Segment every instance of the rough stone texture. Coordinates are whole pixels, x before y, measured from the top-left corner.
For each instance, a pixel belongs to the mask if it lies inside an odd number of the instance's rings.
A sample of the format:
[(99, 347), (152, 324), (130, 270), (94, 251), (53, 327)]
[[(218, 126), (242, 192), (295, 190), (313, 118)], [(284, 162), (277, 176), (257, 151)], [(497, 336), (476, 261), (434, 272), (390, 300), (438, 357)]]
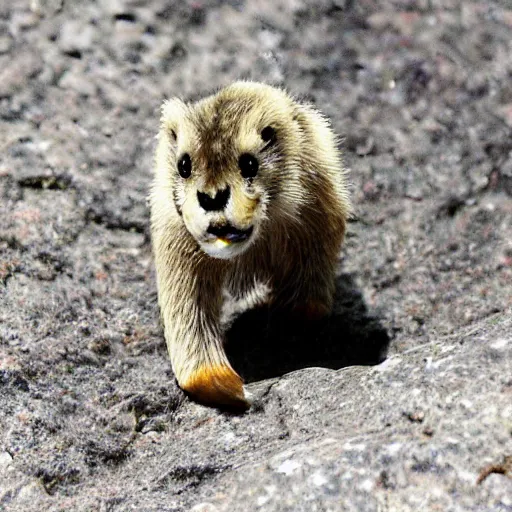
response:
[[(223, 1), (179, 2), (132, 0), (76, 2), (38, 0), (0, 3), (0, 491), (0, 509), (11, 511), (218, 511), (249, 510), (282, 511), (374, 510), (511, 511), (512, 385), (512, 8), (508, 0)], [(336, 310), (328, 321), (312, 326), (258, 310), (236, 320), (229, 337), (229, 352), (254, 397), (254, 408), (240, 417), (192, 404), (175, 386), (159, 324), (149, 240), (146, 198), (161, 99), (175, 94), (193, 97), (241, 76), (286, 84), (294, 93), (311, 99), (330, 116), (343, 141), (358, 217), (351, 225), (342, 262)]]

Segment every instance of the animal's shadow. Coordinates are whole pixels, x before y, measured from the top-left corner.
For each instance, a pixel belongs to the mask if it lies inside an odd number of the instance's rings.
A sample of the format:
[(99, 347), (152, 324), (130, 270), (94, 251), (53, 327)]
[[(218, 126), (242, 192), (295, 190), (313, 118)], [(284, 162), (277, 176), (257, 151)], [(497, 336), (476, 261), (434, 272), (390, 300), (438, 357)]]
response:
[(342, 274), (337, 281), (335, 303), (332, 314), (321, 321), (309, 322), (294, 313), (264, 308), (248, 311), (235, 320), (227, 335), (226, 351), (229, 359), (235, 369), (247, 383), (280, 376), (291, 371), (314, 366), (336, 369), (354, 365), (375, 365), (385, 360), (390, 339), (386, 331), (377, 318), (370, 316), (361, 294), (350, 275)]

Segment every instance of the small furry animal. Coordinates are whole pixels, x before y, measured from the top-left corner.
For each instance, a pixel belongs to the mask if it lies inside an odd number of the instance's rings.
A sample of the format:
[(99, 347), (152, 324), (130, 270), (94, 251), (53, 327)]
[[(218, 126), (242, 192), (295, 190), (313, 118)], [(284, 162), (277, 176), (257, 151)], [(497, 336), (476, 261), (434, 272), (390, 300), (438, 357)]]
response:
[(313, 317), (323, 316), (331, 310), (335, 283), (335, 270), (351, 207), (345, 172), (337, 150), (336, 139), (326, 118), (310, 105), (300, 103), (279, 88), (260, 83), (241, 81), (195, 103), (187, 103), (175, 98), (164, 102), (155, 160), (155, 174), (150, 195), (152, 240), (156, 266), (159, 302), (166, 340), (174, 373), (181, 388), (199, 402), (219, 406), (248, 407), (242, 380), (229, 363), (223, 347), (223, 307), (226, 294), (236, 298), (251, 296), (251, 290), (258, 284), (264, 284), (270, 292), (264, 300), (268, 303), (295, 308)]

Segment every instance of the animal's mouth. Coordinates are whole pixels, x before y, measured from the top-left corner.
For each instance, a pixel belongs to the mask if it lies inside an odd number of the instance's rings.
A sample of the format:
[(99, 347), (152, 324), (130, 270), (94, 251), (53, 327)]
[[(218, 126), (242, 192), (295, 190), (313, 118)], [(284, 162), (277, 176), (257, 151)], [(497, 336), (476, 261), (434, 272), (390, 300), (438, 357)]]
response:
[(253, 226), (243, 230), (235, 227), (230, 224), (219, 226), (210, 225), (207, 230), (209, 241), (214, 242), (219, 242), (224, 245), (228, 245), (245, 241), (250, 238), (253, 232)]

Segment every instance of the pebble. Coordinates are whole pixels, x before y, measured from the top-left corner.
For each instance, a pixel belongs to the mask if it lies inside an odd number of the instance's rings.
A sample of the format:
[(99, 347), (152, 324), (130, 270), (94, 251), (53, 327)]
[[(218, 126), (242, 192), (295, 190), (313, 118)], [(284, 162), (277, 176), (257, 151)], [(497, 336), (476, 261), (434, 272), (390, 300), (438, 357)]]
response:
[(0, 36), (0, 54), (2, 54), (6, 53), (10, 50), (12, 43), (12, 39), (8, 36)]
[(510, 338), (498, 338), (496, 341), (491, 344), (491, 347), (496, 350), (504, 350), (507, 346), (511, 340)]
[(290, 475), (296, 472), (301, 466), (302, 465), (298, 462), (293, 460), (287, 460), (282, 463), (279, 466), (276, 470), (276, 472), (281, 473), (286, 475)]
[(10, 465), (12, 463), (13, 459), (13, 458), (9, 452), (5, 451), (4, 452), (0, 452), (0, 473), (4, 472)]
[(219, 509), (211, 503), (204, 502), (198, 504), (193, 507), (192, 506), (191, 512), (217, 512)]
[(58, 41), (58, 45), (61, 50), (66, 53), (86, 50), (91, 48), (93, 42), (94, 30), (93, 26), (89, 25), (84, 25), (83, 23), (72, 20), (64, 24), (61, 29)]
[(34, 480), (29, 483), (21, 488), (18, 493), (17, 498), (18, 504), (23, 503), (29, 504), (30, 503), (36, 503), (47, 496), (47, 494), (42, 485), (38, 480)]

